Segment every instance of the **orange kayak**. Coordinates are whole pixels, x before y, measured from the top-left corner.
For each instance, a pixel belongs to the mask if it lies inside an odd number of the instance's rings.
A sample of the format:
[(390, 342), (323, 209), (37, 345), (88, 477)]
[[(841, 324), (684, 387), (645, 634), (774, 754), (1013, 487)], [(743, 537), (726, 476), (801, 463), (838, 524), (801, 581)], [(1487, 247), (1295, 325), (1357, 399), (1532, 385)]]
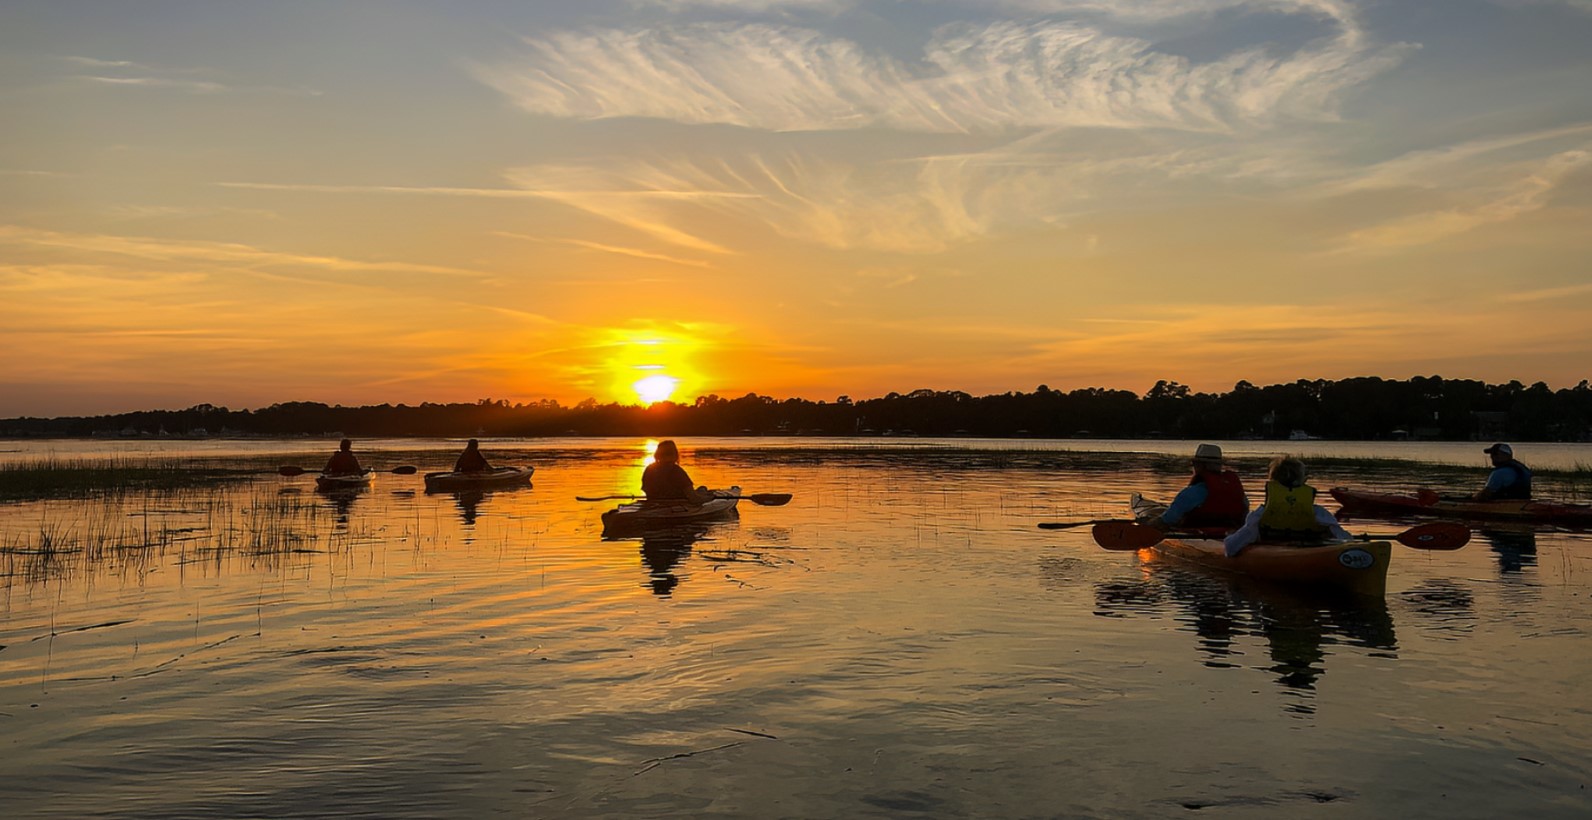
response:
[(1330, 586), (1371, 593), (1381, 593), (1384, 588), (1392, 550), (1390, 541), (1353, 541), (1313, 546), (1256, 543), (1247, 547), (1235, 557), (1226, 557), (1222, 539), (1172, 538), (1163, 540), (1148, 551), (1159, 555), (1223, 571), (1275, 582)]

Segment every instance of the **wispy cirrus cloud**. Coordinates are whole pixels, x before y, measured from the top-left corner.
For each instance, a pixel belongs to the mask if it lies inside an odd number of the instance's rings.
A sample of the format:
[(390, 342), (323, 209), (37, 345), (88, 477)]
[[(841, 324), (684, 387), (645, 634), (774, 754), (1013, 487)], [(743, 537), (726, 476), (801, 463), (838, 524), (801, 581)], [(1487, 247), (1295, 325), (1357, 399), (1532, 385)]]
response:
[[(1085, 14), (1140, 20), (1164, 20), (1197, 15), (1205, 15), (1236, 8), (1287, 12), (1310, 11), (1338, 19), (1353, 19), (1353, 7), (1344, 0), (906, 0), (910, 4), (928, 6), (964, 6), (986, 11), (1003, 11), (1034, 15)], [(632, 5), (663, 8), (674, 11), (702, 9), (759, 13), (773, 11), (812, 10), (832, 12), (867, 6), (866, 0), (631, 0)], [(1535, 0), (1541, 2), (1592, 3), (1592, 0)]]
[(83, 56), (65, 56), (60, 59), (93, 72), (73, 75), (72, 79), (88, 84), (112, 88), (145, 89), (165, 89), (203, 95), (237, 92), (305, 96), (318, 96), (322, 93), (314, 89), (253, 85), (235, 85), (211, 79), (199, 79), (195, 76), (217, 73), (204, 68), (180, 68), (156, 66), (129, 60), (105, 59)]
[[(873, 128), (949, 133), (1086, 126), (1222, 131), (1289, 118), (1332, 119), (1341, 94), (1398, 62), (1406, 47), (1369, 45), (1346, 8), (1331, 0), (1276, 1), (1256, 4), (1324, 15), (1336, 21), (1339, 31), (1280, 58), (1258, 44), (1204, 62), (1157, 50), (1152, 42), (1060, 19), (948, 25), (935, 32), (917, 61), (905, 61), (811, 29), (754, 24), (712, 23), (637, 30), (564, 31), (525, 39), (529, 53), (518, 59), (476, 68), (477, 76), (531, 113), (573, 119), (648, 117), (696, 124), (719, 123), (773, 131), (807, 131)], [(1211, 2), (1194, 8), (1239, 4)]]
[(0, 225), (0, 246), (20, 246), (67, 251), (75, 255), (100, 254), (166, 262), (179, 261), (248, 267), (253, 266), (310, 268), (335, 272), (392, 272), (471, 276), (478, 276), (478, 272), (458, 268), (401, 262), (374, 262), (330, 256), (300, 254), (268, 250), (244, 244), (194, 240), (177, 240), (143, 237), (61, 232), (13, 225)]
[(510, 232), (494, 232), (500, 236), (528, 241), (565, 245), (589, 250), (651, 261), (657, 261), (677, 265), (696, 267), (712, 267), (709, 263), (699, 260), (683, 258), (635, 248), (577, 239), (551, 239)]
[(198, 94), (213, 94), (228, 90), (227, 86), (216, 82), (171, 78), (149, 77), (120, 77), (85, 75), (79, 75), (77, 79), (91, 83), (109, 86), (155, 88), (166, 88), (185, 91)]
[(1425, 190), (1441, 204), (1404, 213), (1378, 224), (1350, 232), (1338, 252), (1385, 250), (1433, 243), (1488, 225), (1507, 222), (1548, 207), (1555, 191), (1568, 181), (1592, 168), (1592, 125), (1580, 124), (1561, 128), (1476, 140), (1436, 149), (1420, 151), (1375, 165), (1341, 182), (1324, 187), (1327, 192), (1404, 188)]

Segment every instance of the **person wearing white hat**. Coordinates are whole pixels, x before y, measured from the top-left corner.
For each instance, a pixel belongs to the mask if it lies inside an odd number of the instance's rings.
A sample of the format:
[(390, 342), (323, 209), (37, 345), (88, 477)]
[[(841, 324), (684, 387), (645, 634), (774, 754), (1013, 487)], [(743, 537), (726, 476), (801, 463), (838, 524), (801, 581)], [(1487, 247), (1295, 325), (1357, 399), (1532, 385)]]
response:
[(1237, 473), (1225, 468), (1221, 448), (1214, 444), (1202, 443), (1197, 447), (1192, 460), (1193, 472), (1188, 486), (1181, 490), (1157, 521), (1163, 528), (1208, 528), (1233, 530), (1243, 525), (1250, 509), (1249, 502)]
[(1484, 450), (1491, 458), (1493, 469), (1484, 488), (1473, 495), (1473, 500), (1479, 501), (1502, 500), (1532, 500), (1532, 471), (1514, 457), (1511, 445), (1499, 442)]

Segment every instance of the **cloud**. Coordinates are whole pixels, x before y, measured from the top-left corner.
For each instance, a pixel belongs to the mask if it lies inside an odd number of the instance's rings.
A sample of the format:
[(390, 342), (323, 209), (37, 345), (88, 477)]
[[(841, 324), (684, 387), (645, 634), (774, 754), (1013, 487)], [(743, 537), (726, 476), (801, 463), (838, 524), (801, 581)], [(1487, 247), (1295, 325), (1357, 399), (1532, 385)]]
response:
[(1371, 251), (1429, 244), (1491, 224), (1507, 222), (1547, 207), (1553, 193), (1566, 179), (1592, 165), (1592, 142), (1581, 148), (1560, 152), (1530, 165), (1516, 164), (1504, 167), (1513, 170), (1515, 176), (1490, 185), (1482, 185), (1450, 195), (1462, 201), (1450, 207), (1404, 215), (1381, 224), (1349, 233), (1340, 251)]
[(817, 131), (874, 128), (943, 133), (966, 133), (1083, 126), (1220, 131), (1290, 119), (1334, 119), (1341, 94), (1399, 61), (1403, 46), (1369, 47), (1345, 10), (1331, 0), (1277, 2), (1267, 6), (1313, 11), (1338, 21), (1339, 32), (1280, 58), (1258, 45), (1203, 62), (1156, 50), (1151, 42), (1060, 20), (950, 25), (935, 31), (918, 61), (906, 62), (809, 29), (756, 24), (710, 23), (644, 30), (563, 31), (525, 39), (529, 53), (520, 59), (476, 68), (477, 76), (528, 112), (555, 117), (585, 120), (619, 117), (648, 117), (694, 124), (718, 123), (772, 131)]
[(632, 248), (576, 239), (548, 239), (509, 232), (499, 232), (495, 235), (530, 241), (567, 245), (590, 250), (652, 261), (659, 261), (677, 265), (696, 267), (712, 267), (707, 263), (700, 260), (688, 259)]
[(1592, 295), (1592, 283), (1581, 284), (1519, 292), (1513, 292), (1505, 294), (1500, 297), (1503, 301), (1522, 303), (1564, 299)]
[[(917, 0), (912, 4), (924, 6), (966, 6), (986, 11), (993, 10), (1031, 15), (1088, 14), (1122, 19), (1156, 21), (1199, 15), (1208, 15), (1235, 8), (1290, 12), (1307, 11), (1342, 20), (1352, 19), (1352, 7), (1343, 0)], [(697, 8), (756, 13), (793, 10), (817, 10), (831, 13), (863, 6), (862, 0), (632, 0), (632, 5), (658, 7), (677, 12)], [(1592, 0), (1537, 0), (1541, 2), (1592, 3)]]
[(183, 261), (247, 267), (305, 267), (336, 272), (393, 272), (472, 276), (482, 275), (477, 272), (457, 268), (398, 262), (371, 262), (331, 256), (320, 256), (278, 252), (236, 243), (59, 232), (13, 225), (0, 225), (0, 246), (9, 245), (62, 250), (78, 254), (104, 254), (164, 262)]
[(808, 9), (829, 12), (835, 12), (855, 5), (857, 0), (631, 0), (631, 5), (640, 6), (658, 7), (677, 12), (693, 8), (704, 8), (759, 13), (797, 9)]
[(78, 79), (93, 83), (113, 86), (159, 88), (170, 88), (198, 94), (212, 94), (228, 90), (227, 86), (215, 82), (151, 77), (127, 77), (79, 76)]
[(212, 80), (191, 79), (192, 75), (214, 74), (211, 70), (200, 68), (181, 68), (159, 67), (126, 60), (108, 60), (82, 56), (67, 56), (59, 58), (97, 73), (76, 75), (72, 78), (82, 82), (108, 87), (136, 89), (168, 89), (203, 95), (233, 92), (275, 94), (302, 96), (319, 96), (322, 92), (310, 89), (267, 86), (245, 86), (231, 85)]

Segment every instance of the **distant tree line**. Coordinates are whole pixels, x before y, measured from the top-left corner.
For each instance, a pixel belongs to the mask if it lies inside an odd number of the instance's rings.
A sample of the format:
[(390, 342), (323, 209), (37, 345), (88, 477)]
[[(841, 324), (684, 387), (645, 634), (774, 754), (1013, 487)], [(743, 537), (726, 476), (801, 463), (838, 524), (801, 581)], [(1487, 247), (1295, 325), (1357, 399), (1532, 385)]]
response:
[(1242, 380), (1225, 393), (1200, 393), (1174, 381), (1159, 381), (1145, 393), (1094, 388), (1060, 391), (1041, 385), (1034, 391), (975, 396), (959, 391), (920, 390), (855, 401), (844, 395), (833, 401), (779, 399), (753, 394), (731, 399), (709, 394), (689, 403), (662, 402), (647, 407), (585, 400), (569, 408), (551, 400), (520, 404), (486, 399), (471, 403), (347, 407), (294, 401), (254, 410), (236, 410), (204, 404), (181, 410), (146, 411), (94, 417), (17, 418), (0, 421), (0, 434), (15, 437), (69, 436), (316, 435), (336, 432), (351, 436), (770, 435), (893, 435), (1015, 437), (1322, 438), (1367, 440), (1398, 438), (1443, 439), (1592, 440), (1592, 388), (1585, 379), (1572, 388), (1553, 390), (1541, 382), (1528, 386), (1515, 381), (1497, 385), (1432, 376), (1401, 381), (1371, 377), (1293, 382), (1259, 387)]

